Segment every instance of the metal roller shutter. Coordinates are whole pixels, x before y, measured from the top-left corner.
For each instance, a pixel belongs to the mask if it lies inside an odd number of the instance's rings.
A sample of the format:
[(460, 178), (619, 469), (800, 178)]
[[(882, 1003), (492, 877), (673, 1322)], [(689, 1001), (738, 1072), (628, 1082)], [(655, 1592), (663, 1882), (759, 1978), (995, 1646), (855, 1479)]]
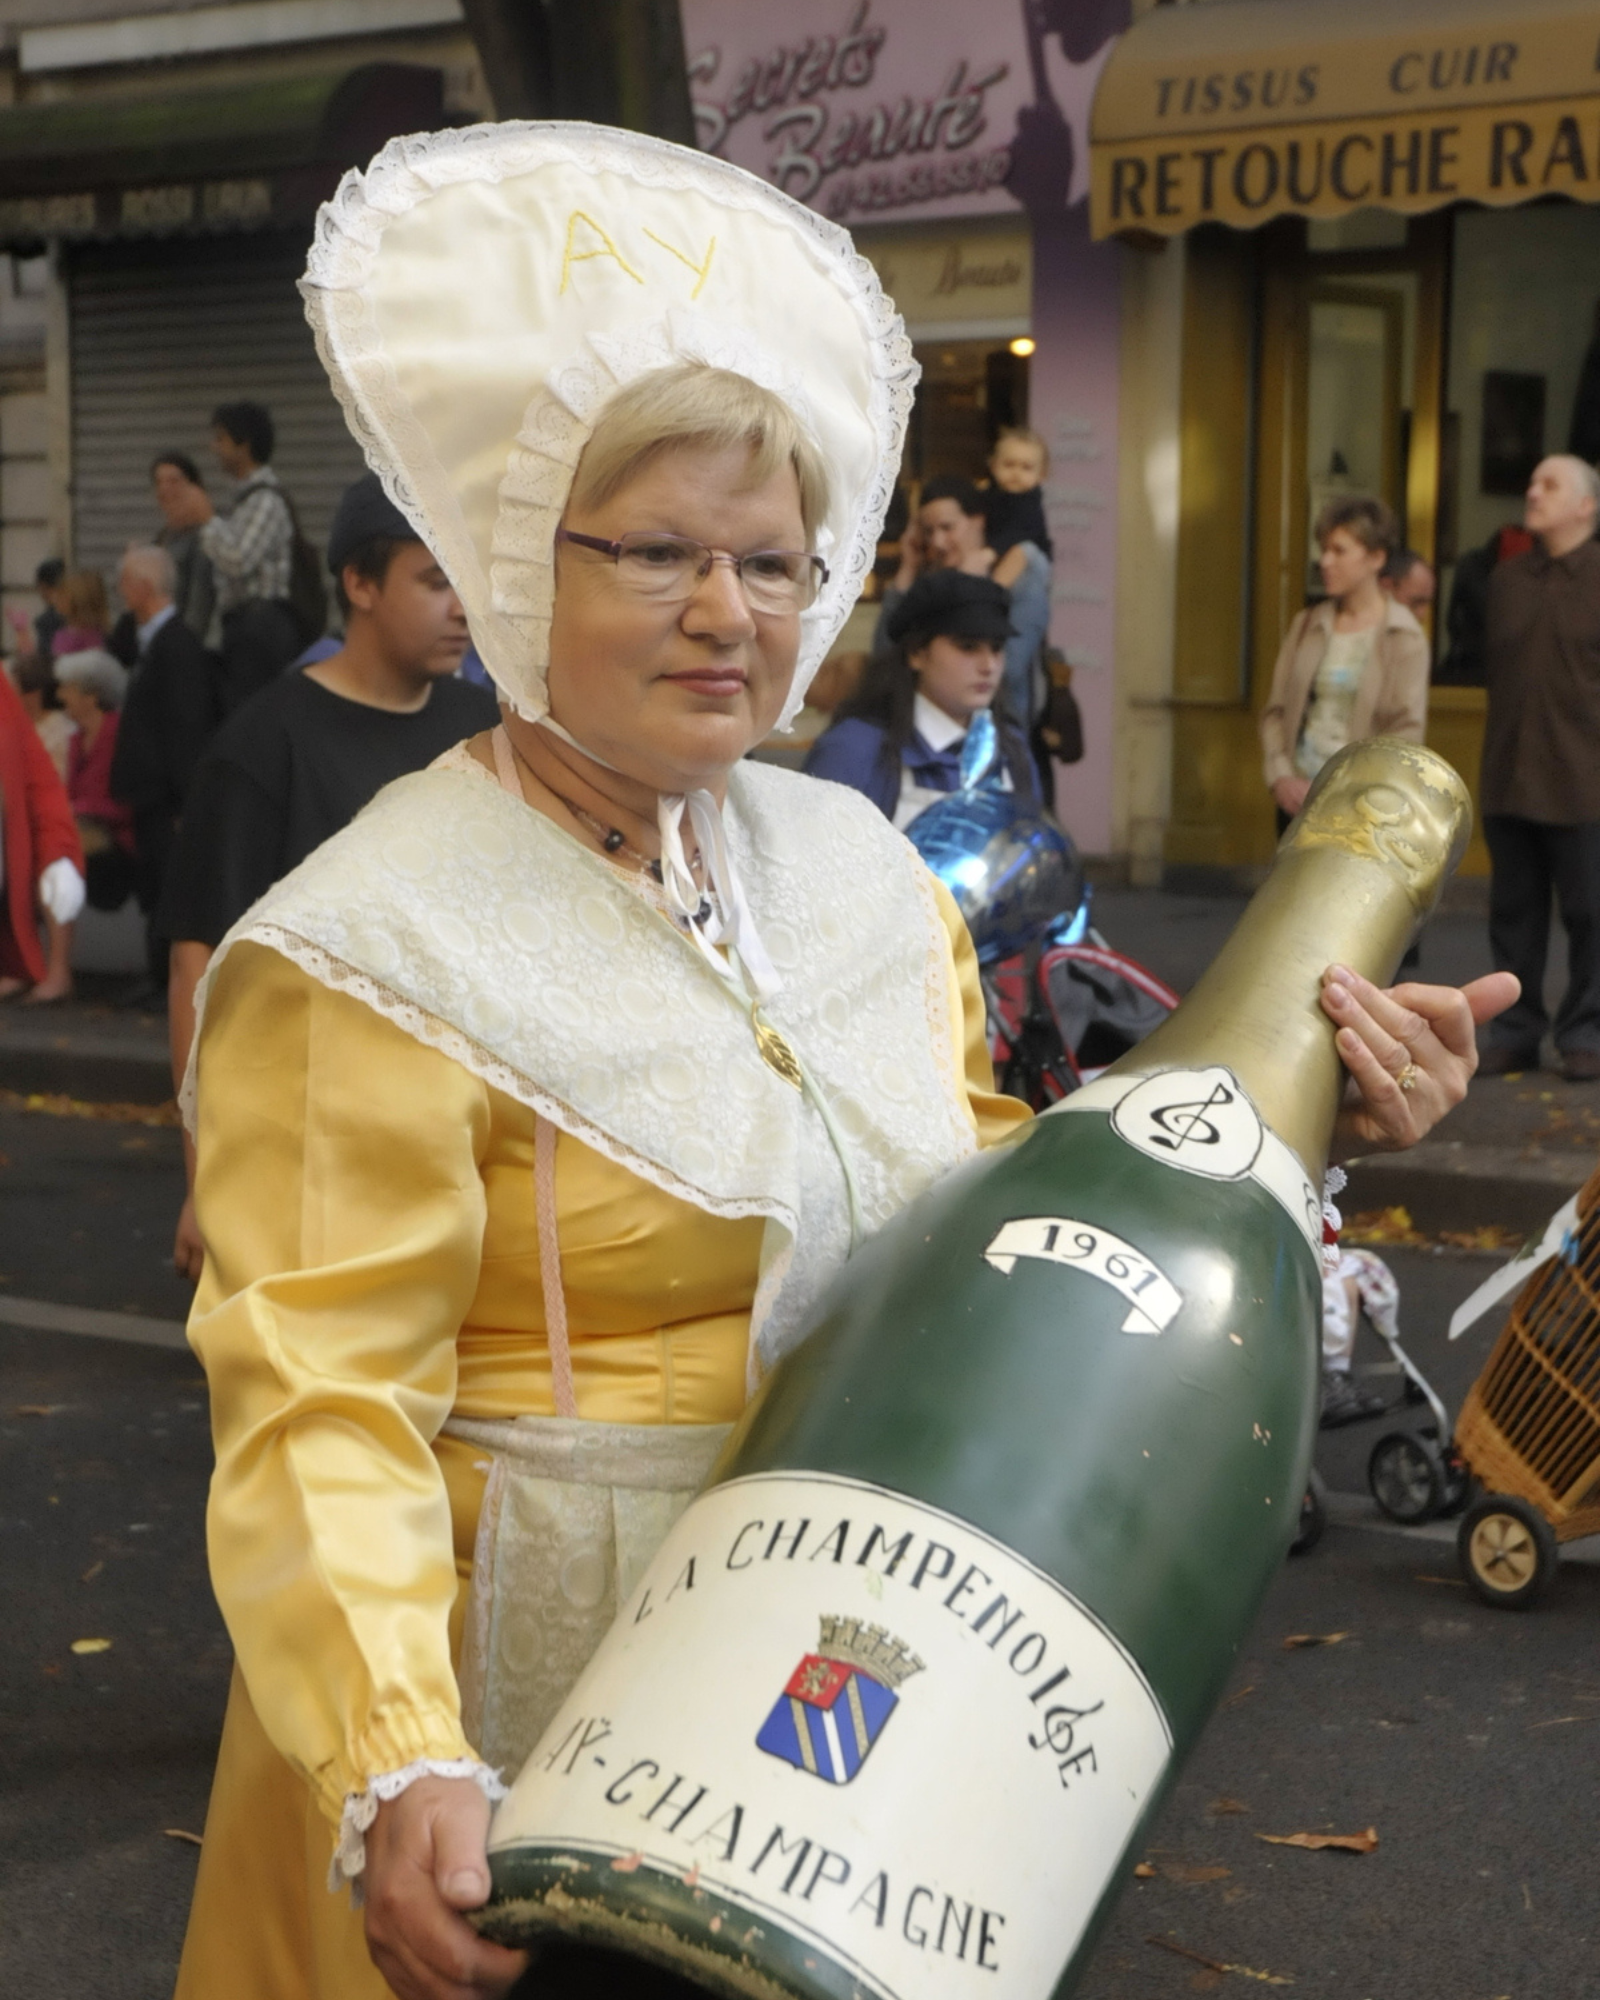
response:
[(341, 490), (365, 468), (316, 355), (295, 282), (305, 267), (305, 238), (263, 235), (210, 241), (147, 243), (86, 248), (74, 254), (69, 271), (70, 296), (74, 559), (113, 578), (122, 549), (161, 525), (151, 497), (148, 466), (158, 450), (183, 450), (199, 464), (209, 489), (220, 499), (227, 491), (208, 449), (210, 412), (221, 402), (250, 398), (269, 407), (278, 432), (273, 464), (294, 499), (305, 534), (321, 549)]

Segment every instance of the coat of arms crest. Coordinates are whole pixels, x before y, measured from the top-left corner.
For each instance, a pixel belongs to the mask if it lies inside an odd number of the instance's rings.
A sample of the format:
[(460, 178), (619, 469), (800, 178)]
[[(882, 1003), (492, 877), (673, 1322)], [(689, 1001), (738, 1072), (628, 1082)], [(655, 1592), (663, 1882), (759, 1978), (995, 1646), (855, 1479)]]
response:
[(818, 1650), (802, 1658), (757, 1736), (757, 1747), (831, 1783), (842, 1785), (854, 1778), (898, 1703), (900, 1686), (925, 1665), (903, 1643), (876, 1626), (863, 1626), (859, 1619), (823, 1615)]

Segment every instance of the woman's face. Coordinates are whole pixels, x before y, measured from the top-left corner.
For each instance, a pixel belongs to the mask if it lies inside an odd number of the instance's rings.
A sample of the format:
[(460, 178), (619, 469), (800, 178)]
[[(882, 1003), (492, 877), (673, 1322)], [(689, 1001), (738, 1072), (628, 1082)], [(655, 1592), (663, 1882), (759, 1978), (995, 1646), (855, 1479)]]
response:
[(60, 701), (63, 709), (72, 723), (82, 731), (92, 732), (101, 714), (99, 702), (89, 690), (80, 684), (70, 681), (62, 681), (59, 688)]
[(1381, 549), (1369, 549), (1345, 527), (1334, 528), (1322, 544), (1319, 561), (1324, 587), (1329, 596), (1337, 600), (1346, 598), (1364, 581), (1375, 578), (1383, 568), (1387, 553)]
[[(665, 603), (629, 594), (608, 556), (563, 542), (558, 546), (549, 679), (551, 713), (578, 742), (629, 776), (663, 792), (708, 787), (719, 794), (728, 770), (773, 729), (793, 681), (800, 639), (799, 613), (753, 612), (731, 565), (717, 561), (686, 602)], [(601, 506), (568, 512), (564, 528), (610, 541), (638, 531), (672, 533), (739, 557), (766, 549), (806, 549), (796, 473), (788, 466), (762, 483), (752, 483), (747, 448), (721, 450), (686, 447), (663, 453)]]
[(973, 715), (989, 706), (998, 687), (1004, 663), (1003, 651), (989, 641), (940, 635), (908, 655), (908, 661), (917, 678), (919, 692), (954, 720), (966, 724)]
[(968, 515), (954, 499), (942, 498), (923, 505), (918, 512), (918, 519), (924, 539), (930, 566), (937, 568), (960, 568), (965, 559), (983, 548), (985, 527), (983, 515)]

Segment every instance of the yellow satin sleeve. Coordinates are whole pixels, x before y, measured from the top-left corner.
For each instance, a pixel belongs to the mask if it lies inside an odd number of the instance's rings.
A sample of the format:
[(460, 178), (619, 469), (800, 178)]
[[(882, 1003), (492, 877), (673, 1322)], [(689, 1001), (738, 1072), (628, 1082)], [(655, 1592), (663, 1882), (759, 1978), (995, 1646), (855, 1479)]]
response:
[[(208, 1255), (189, 1330), (210, 1379), (216, 1466), (207, 1521), (213, 1582), (260, 1725), (332, 1820), (372, 1776), (417, 1760), (471, 1755), (460, 1728), (451, 1626), (470, 1565), (481, 1479), (474, 1450), (437, 1436), (449, 1413), (486, 1417), (553, 1413), (533, 1187), (534, 1114), (349, 996), (325, 988), (263, 945), (240, 944), (221, 965), (208, 1001), (200, 1049), (197, 1208)], [(598, 1421), (703, 1423), (731, 1420), (740, 1410), (763, 1224), (708, 1217), (562, 1134), (557, 1146), (556, 1209), (578, 1413)], [(992, 1090), (975, 959), (949, 898), (951, 1019), (979, 1141), (994, 1144), (1029, 1114)]]

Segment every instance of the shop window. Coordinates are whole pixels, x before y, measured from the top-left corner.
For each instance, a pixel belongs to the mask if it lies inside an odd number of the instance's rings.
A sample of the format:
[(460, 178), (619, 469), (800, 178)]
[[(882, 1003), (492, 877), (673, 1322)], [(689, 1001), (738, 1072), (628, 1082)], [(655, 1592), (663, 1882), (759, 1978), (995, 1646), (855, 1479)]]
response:
[(1441, 600), (1447, 608), (1438, 679), (1459, 684), (1481, 684), (1481, 607), (1493, 563), (1521, 547), (1522, 486), (1540, 456), (1571, 450), (1594, 462), (1600, 450), (1600, 209), (1553, 203), (1502, 211), (1461, 211), (1454, 217), (1447, 409), (1439, 529)]
[(981, 479), (999, 429), (1028, 422), (1028, 359), (1011, 351), (1010, 343), (990, 340), (957, 340), (915, 344), (914, 351), (923, 371), (912, 416), (903, 463), (903, 478), (916, 484), (938, 475)]
[(1305, 451), (1307, 493), (1305, 594), (1309, 603), (1322, 597), (1313, 525), (1324, 504), (1345, 494), (1379, 496), (1404, 520), (1409, 453), (1416, 314), (1416, 276), (1411, 271), (1362, 273), (1346, 281), (1315, 280), (1309, 288)]

